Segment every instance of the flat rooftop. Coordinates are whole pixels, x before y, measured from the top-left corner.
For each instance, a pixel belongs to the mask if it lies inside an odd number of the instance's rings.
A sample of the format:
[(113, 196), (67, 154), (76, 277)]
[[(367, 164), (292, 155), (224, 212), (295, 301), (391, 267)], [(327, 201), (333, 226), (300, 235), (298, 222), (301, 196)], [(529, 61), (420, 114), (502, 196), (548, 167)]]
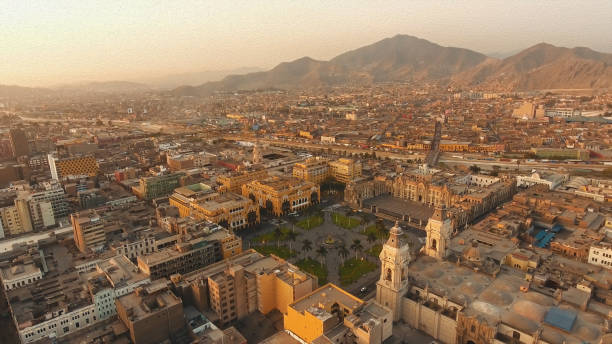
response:
[(329, 283), (323, 286), (309, 294), (296, 301), (289, 306), (302, 313), (303, 312), (313, 308), (319, 308), (330, 309), (333, 304), (337, 303), (349, 309), (353, 312), (361, 306), (365, 302), (360, 299), (341, 289), (333, 284)]

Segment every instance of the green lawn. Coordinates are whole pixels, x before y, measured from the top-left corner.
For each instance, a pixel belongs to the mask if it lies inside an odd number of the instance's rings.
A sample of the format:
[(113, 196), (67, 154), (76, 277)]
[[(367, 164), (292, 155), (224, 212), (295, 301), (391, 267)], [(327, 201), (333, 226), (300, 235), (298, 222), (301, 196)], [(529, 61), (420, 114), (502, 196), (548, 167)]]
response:
[(369, 233), (373, 233), (376, 237), (378, 239), (385, 239), (389, 236), (388, 235), (385, 230), (381, 230), (377, 224), (373, 224), (367, 227), (366, 227), (363, 233), (366, 237)]
[(333, 213), (332, 215), (332, 219), (334, 223), (335, 224), (346, 229), (351, 229), (357, 227), (361, 222), (359, 219), (351, 217), (347, 217), (347, 216), (337, 213)]
[(382, 245), (378, 244), (377, 244), (375, 245), (374, 245), (369, 249), (365, 252), (369, 255), (373, 257), (379, 257), (380, 253), (382, 249)]
[(301, 228), (305, 230), (309, 230), (316, 227), (321, 225), (324, 221), (323, 217), (320, 215), (314, 215), (306, 218), (298, 222), (297, 223), (296, 225)]
[(374, 270), (378, 267), (373, 263), (366, 260), (361, 260), (352, 258), (347, 260), (341, 265), (339, 269), (340, 277), (340, 281), (341, 285), (349, 285), (358, 280), (362, 276), (369, 272)]
[(255, 250), (262, 254), (273, 254), (281, 258), (286, 259), (287, 259), (296, 255), (294, 251), (290, 251), (288, 247), (282, 246), (278, 247), (274, 246), (259, 246), (257, 247), (253, 247)]
[(326, 265), (321, 266), (320, 262), (311, 258), (302, 259), (295, 264), (302, 270), (317, 276), (319, 286), (325, 285), (327, 282), (327, 277), (328, 273)]
[[(275, 236), (275, 231), (271, 231), (271, 232), (266, 233), (253, 238), (253, 241), (259, 243), (270, 243), (275, 242), (278, 240)], [(291, 230), (290, 228), (285, 227), (281, 227), (281, 230), (282, 234), (280, 238), (280, 242), (281, 241), (287, 240), (287, 234), (292, 231)], [(298, 234), (297, 231), (296, 234)]]

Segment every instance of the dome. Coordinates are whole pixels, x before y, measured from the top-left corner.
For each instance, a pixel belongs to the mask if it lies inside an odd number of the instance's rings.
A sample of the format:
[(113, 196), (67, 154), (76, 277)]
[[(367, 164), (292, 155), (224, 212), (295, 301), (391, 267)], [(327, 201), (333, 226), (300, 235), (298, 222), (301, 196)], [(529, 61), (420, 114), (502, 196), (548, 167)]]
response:
[(466, 259), (471, 262), (480, 262), (481, 259), (480, 250), (476, 241), (473, 241), (470, 247), (465, 250), (463, 255), (465, 259)]

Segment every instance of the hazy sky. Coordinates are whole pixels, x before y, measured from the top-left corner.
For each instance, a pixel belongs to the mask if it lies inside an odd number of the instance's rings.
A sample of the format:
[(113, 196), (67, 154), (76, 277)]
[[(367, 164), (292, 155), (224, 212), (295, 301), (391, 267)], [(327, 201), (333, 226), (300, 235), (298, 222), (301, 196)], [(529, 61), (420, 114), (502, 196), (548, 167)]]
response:
[(149, 76), (195, 71), (227, 69), (248, 66), (270, 68), (280, 62), (308, 56), (318, 59), (328, 59), (340, 53), (399, 33), (417, 36), (439, 44), (470, 48), (484, 53), (513, 52), (543, 41), (561, 46), (586, 46), (599, 51), (612, 52), (612, 1), (575, 0), (571, 1), (408, 1), (356, 1), (289, 1), (243, 1), (231, 0), (205, 1), (171, 0), (167, 1), (107, 0), (94, 1), (30, 0), (0, 0), (0, 84), (39, 86), (82, 80), (131, 80)]

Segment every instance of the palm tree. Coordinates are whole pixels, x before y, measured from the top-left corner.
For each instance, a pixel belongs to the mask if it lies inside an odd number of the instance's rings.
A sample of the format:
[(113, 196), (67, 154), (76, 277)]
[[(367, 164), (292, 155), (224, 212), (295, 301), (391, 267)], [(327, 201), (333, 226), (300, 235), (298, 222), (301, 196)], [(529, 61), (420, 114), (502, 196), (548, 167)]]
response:
[(360, 240), (358, 239), (354, 239), (352, 244), (350, 248), (355, 251), (355, 259), (357, 259), (358, 252), (360, 252), (363, 248), (363, 247)]
[(323, 260), (327, 254), (328, 253), (326, 248), (324, 246), (320, 246), (316, 251), (316, 252), (320, 259), (321, 266), (323, 266)]
[(304, 251), (306, 257), (307, 252), (308, 254), (308, 251), (312, 250), (312, 242), (310, 240), (306, 239), (305, 238), (302, 242), (302, 251)]
[(348, 256), (350, 252), (349, 251), (344, 244), (343, 244), (338, 247), (338, 251), (337, 252), (339, 256), (341, 259), (342, 265)]
[(276, 238), (277, 242), (277, 249), (280, 245), (280, 238), (282, 237), (283, 233), (280, 227), (281, 226), (279, 226), (275, 228), (274, 233), (274, 237)]
[(367, 235), (367, 239), (368, 243), (372, 244), (373, 243), (377, 240), (377, 239), (376, 235), (372, 232), (369, 232)]
[(286, 234), (286, 238), (289, 242), (290, 253), (292, 250), (292, 242), (296, 241), (297, 235), (294, 231), (291, 231)]

